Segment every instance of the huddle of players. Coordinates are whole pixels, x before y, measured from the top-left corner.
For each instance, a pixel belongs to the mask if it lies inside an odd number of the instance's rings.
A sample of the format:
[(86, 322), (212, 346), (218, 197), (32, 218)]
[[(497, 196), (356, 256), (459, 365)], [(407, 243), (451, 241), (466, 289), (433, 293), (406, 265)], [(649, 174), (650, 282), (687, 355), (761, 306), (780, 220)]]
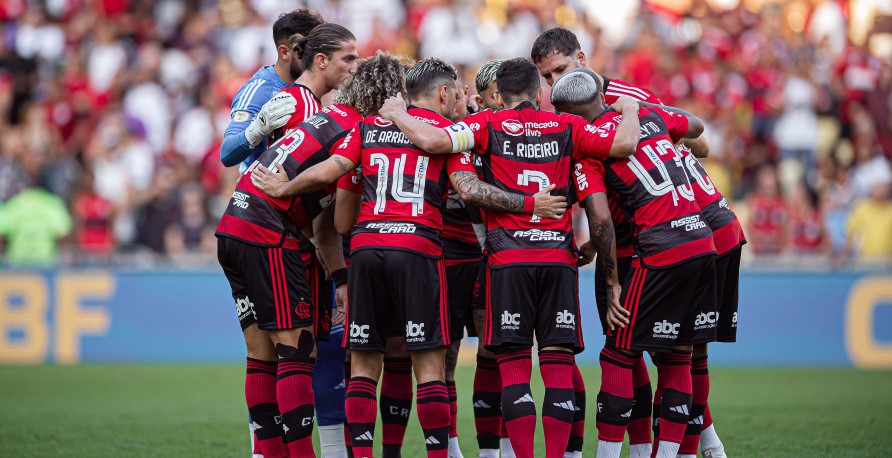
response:
[[(654, 412), (658, 456), (696, 453), (706, 396), (691, 398), (691, 344), (701, 347), (693, 374), (706, 375), (705, 342), (715, 340), (717, 325), (731, 341), (737, 321), (722, 329), (726, 313), (717, 313), (715, 256), (720, 239), (734, 240), (725, 271), (731, 270), (743, 239), (732, 213), (689, 150), (674, 145), (683, 138), (699, 138), (703, 123), (678, 109), (643, 107), (618, 94), (652, 99), (652, 94), (583, 69), (585, 61), (573, 34), (554, 28), (539, 37), (533, 51), (534, 64), (524, 58), (486, 64), (477, 79), (478, 101), (491, 109), (468, 115), (466, 94), (453, 67), (436, 59), (421, 60), (407, 71), (396, 58), (380, 54), (361, 63), (341, 85), (335, 103), (312, 115), (307, 108), (307, 96), (282, 125), (292, 127), (245, 172), (218, 228), (220, 258), (238, 305), (246, 306), (240, 318), (268, 331), (278, 360), (275, 384), (246, 384), (246, 396), (263, 456), (312, 456), (313, 395), (311, 382), (317, 338), (326, 326), (308, 278), (313, 274), (281, 247), (303, 232), (314, 237), (324, 266), (339, 288), (347, 286), (345, 342), (352, 356), (346, 404), (352, 456), (371, 456), (383, 355), (392, 336), (404, 338), (416, 379), (418, 414), (429, 456), (461, 456), (455, 440), (454, 354), (465, 327), (483, 336), (473, 394), (481, 456), (506, 456), (532, 457), (536, 410), (529, 388), (534, 334), (539, 346), (540, 369), (546, 387), (543, 412), (547, 457), (580, 456), (583, 436), (585, 388), (572, 354), (582, 350), (576, 267), (578, 258), (566, 203), (577, 198), (587, 209), (593, 240), (582, 247), (584, 262), (598, 254), (599, 309), (608, 339), (601, 355), (602, 387), (598, 397), (599, 456), (617, 456), (627, 427), (635, 456), (650, 456), (650, 385), (640, 351), (654, 351), (660, 374)], [(341, 228), (356, 225), (350, 238), (350, 267), (345, 276), (342, 251), (325, 219)], [(566, 115), (540, 111), (539, 72), (550, 82), (565, 72), (552, 89), (552, 103)], [(306, 67), (326, 69), (345, 45), (302, 59)], [(249, 356), (248, 373), (271, 370)], [(694, 155), (707, 152), (704, 140), (689, 142)], [(353, 36), (331, 25), (343, 45)], [(486, 227), (475, 230), (470, 222), (478, 217)], [(693, 437), (693, 453), (685, 453), (688, 436)], [(406, 93), (412, 103), (407, 109), (399, 94)], [(485, 239), (485, 261), (477, 243)], [(284, 432), (285, 451), (277, 432)], [(613, 110), (603, 104), (612, 97)]]

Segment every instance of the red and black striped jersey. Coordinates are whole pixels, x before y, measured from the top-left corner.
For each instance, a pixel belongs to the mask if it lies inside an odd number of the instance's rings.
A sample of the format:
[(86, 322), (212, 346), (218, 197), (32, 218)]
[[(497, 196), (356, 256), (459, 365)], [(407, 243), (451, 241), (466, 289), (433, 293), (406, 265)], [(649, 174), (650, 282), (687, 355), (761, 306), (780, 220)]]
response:
[(600, 172), (604, 168), (597, 165), (597, 159), (586, 158), (574, 162), (574, 175), (577, 200), (581, 202), (592, 194), (599, 192), (606, 193), (611, 216), (614, 226), (616, 245), (616, 258), (630, 257), (634, 255), (633, 236), (633, 229), (632, 224), (620, 205), (620, 196), (615, 190), (606, 188), (603, 177)]
[(715, 186), (711, 179), (697, 158), (693, 156), (690, 149), (683, 144), (676, 147), (684, 157), (687, 172), (693, 188), (696, 202), (704, 219), (712, 231), (717, 254), (722, 255), (746, 243), (746, 239), (741, 225), (735, 214), (724, 197)]
[[(393, 123), (377, 116), (369, 116), (359, 121), (335, 153), (346, 157), (362, 168), (362, 202), (355, 230), (351, 236), (351, 252), (366, 248), (387, 249), (403, 249), (434, 257), (442, 256), (441, 232), (443, 228), (441, 210), (445, 188), (447, 155), (433, 155), (413, 145)], [(408, 110), (409, 114), (434, 126), (441, 127), (452, 125), (451, 121), (432, 111), (412, 106)]]
[[(444, 250), (444, 256), (447, 266), (469, 262), (480, 262), (482, 255), (482, 251), (471, 221), (466, 205), (460, 198), (457, 191), (453, 188), (451, 182), (447, 180), (446, 185), (447, 193), (442, 211), (443, 223), (444, 228), (442, 234), (442, 238)], [(469, 153), (461, 153), (460, 162), (465, 166), (469, 165), (472, 160), (476, 159), (475, 167), (480, 164), (480, 158)]]
[[(641, 263), (650, 267), (668, 267), (677, 263), (715, 252), (711, 230), (701, 215), (685, 169), (684, 158), (673, 145), (688, 129), (687, 118), (657, 109), (642, 108), (639, 113), (641, 134), (636, 152), (627, 159), (610, 159), (593, 163), (603, 177), (608, 188), (614, 189), (620, 196), (620, 203), (625, 213), (631, 215), (634, 226), (636, 253)], [(611, 136), (615, 135), (615, 127), (621, 120), (620, 114), (609, 109), (592, 123), (598, 130)]]
[(322, 105), (320, 101), (312, 91), (307, 87), (297, 83), (293, 83), (284, 87), (280, 92), (285, 92), (291, 94), (296, 101), (295, 111), (284, 126), (274, 131), (269, 137), (271, 142), (277, 140), (290, 131), (296, 128), (307, 119), (322, 109)]
[(299, 249), (296, 235), (302, 227), (306, 227), (332, 200), (333, 187), (289, 198), (273, 198), (254, 187), (250, 174), (257, 165), (263, 165), (276, 173), (275, 163), (282, 164), (290, 180), (308, 168), (328, 158), (330, 150), (340, 144), (350, 130), (362, 116), (352, 108), (345, 105), (331, 105), (312, 116), (267, 149), (241, 177), (216, 231), (217, 236), (231, 237), (260, 246), (279, 246), (285, 244), (288, 249)]
[[(553, 195), (562, 195), (570, 199), (571, 161), (588, 155), (605, 158), (609, 152), (613, 139), (600, 136), (583, 118), (568, 114), (557, 114), (539, 110), (529, 102), (524, 102), (513, 109), (498, 111), (486, 110), (467, 116), (460, 127), (473, 135), (472, 151), (480, 156), (484, 181), (509, 192), (531, 196), (543, 188), (555, 184)], [(546, 263), (576, 265), (577, 255), (571, 226), (571, 212), (566, 212), (561, 219), (541, 219), (531, 215), (487, 210), (486, 214), (488, 262), (494, 266), (513, 264)], [(465, 170), (474, 170), (469, 164), (465, 164)]]
[(622, 96), (627, 96), (634, 99), (650, 103), (663, 105), (661, 101), (655, 94), (648, 90), (617, 79), (610, 79), (602, 76), (604, 84), (603, 89), (605, 96), (605, 103), (611, 105), (617, 101)]

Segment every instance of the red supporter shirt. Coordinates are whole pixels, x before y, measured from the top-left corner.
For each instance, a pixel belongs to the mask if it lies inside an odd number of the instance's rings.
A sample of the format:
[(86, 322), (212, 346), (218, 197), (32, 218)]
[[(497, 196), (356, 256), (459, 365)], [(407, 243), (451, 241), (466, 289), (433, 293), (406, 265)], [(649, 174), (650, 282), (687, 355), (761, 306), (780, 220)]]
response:
[[(685, 170), (682, 154), (675, 149), (674, 144), (688, 130), (688, 123), (686, 118), (657, 109), (642, 108), (639, 113), (641, 128), (641, 137), (634, 155), (626, 159), (611, 159), (593, 162), (592, 166), (600, 169), (599, 174), (609, 188), (614, 189), (621, 197), (621, 204), (624, 212), (631, 215), (634, 224), (636, 251), (641, 263), (649, 267), (666, 267), (701, 256), (716, 253), (711, 230), (701, 215)], [(621, 115), (609, 109), (591, 124), (610, 139), (615, 135), (615, 126), (621, 121)]]
[[(377, 116), (369, 116), (359, 121), (336, 152), (362, 167), (362, 202), (356, 228), (351, 237), (351, 251), (370, 248), (406, 250), (432, 257), (442, 256), (441, 233), (443, 226), (441, 211), (445, 189), (447, 156), (451, 159), (462, 155), (431, 155), (412, 144), (393, 123)], [(430, 110), (410, 106), (408, 113), (436, 127), (450, 126), (452, 122)]]
[(713, 239), (718, 256), (724, 254), (746, 243), (746, 239), (741, 224), (725, 199), (715, 186), (705, 170), (697, 159), (693, 155), (688, 147), (682, 145), (675, 147), (683, 155), (686, 168), (694, 193), (695, 198), (704, 221), (708, 224), (713, 233)]
[(290, 180), (308, 168), (327, 159), (330, 151), (342, 142), (351, 128), (362, 116), (352, 108), (345, 105), (331, 105), (309, 118), (267, 149), (240, 178), (235, 191), (217, 228), (216, 235), (233, 238), (259, 246), (284, 246), (291, 249), (298, 249), (298, 241), (295, 236), (302, 227), (306, 227), (332, 200), (333, 187), (289, 198), (272, 198), (256, 188), (251, 181), (251, 172), (259, 163), (275, 171), (274, 163), (282, 164)]
[[(524, 102), (513, 109), (498, 111), (486, 110), (469, 116), (459, 125), (474, 136), (471, 151), (481, 156), (484, 181), (508, 191), (529, 196), (552, 184), (556, 186), (552, 194), (570, 197), (571, 161), (590, 155), (606, 159), (614, 138), (602, 137), (580, 117), (568, 114), (557, 114), (536, 109), (531, 102)], [(488, 263), (493, 266), (548, 263), (575, 266), (578, 258), (572, 231), (571, 212), (566, 212), (561, 219), (543, 219), (525, 214), (486, 210)], [(463, 170), (475, 171), (469, 160)]]

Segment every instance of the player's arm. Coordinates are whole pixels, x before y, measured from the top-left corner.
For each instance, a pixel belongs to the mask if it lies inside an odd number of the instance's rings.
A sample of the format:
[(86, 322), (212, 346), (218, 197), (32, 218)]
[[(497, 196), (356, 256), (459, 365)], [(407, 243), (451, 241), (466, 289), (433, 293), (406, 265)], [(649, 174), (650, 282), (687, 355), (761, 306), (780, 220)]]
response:
[[(267, 82), (257, 90), (250, 91), (250, 84), (243, 87), (233, 100), (230, 123), (224, 132), (224, 137), (220, 149), (221, 162), (227, 167), (236, 165), (245, 160), (253, 149), (267, 136), (276, 129), (284, 125), (295, 111), (296, 101), (292, 95), (284, 92), (277, 94), (270, 93), (270, 86)], [(245, 97), (251, 97), (245, 102)]]
[(625, 159), (635, 153), (640, 136), (640, 122), (638, 116), (638, 112), (639, 108), (637, 102), (630, 98), (623, 96), (610, 107), (622, 114), (622, 119), (616, 129), (616, 132), (607, 157)]
[(338, 188), (336, 192), (334, 222), (334, 226), (337, 232), (342, 236), (349, 236), (353, 230), (357, 219), (361, 204), (361, 195), (349, 190)]
[(289, 197), (318, 190), (335, 181), (342, 176), (356, 168), (357, 164), (344, 156), (336, 154), (300, 173), (293, 179), (289, 181), (282, 165), (277, 163), (275, 172), (259, 164), (253, 171), (251, 177), (253, 185), (270, 196), (276, 198)]
[(541, 190), (533, 196), (526, 196), (521, 194), (508, 192), (481, 181), (475, 172), (460, 170), (449, 174), (450, 180), (462, 200), (477, 207), (504, 212), (532, 214), (544, 218), (560, 219), (567, 210), (566, 198), (562, 196), (551, 196), (550, 192), (556, 187), (551, 185)]
[(639, 101), (640, 105), (659, 109), (669, 113), (681, 116), (687, 120), (687, 130), (683, 133), (682, 137), (690, 139), (700, 137), (705, 128), (704, 124), (699, 118), (688, 112), (679, 108), (662, 105), (658, 105)]
[(473, 136), (469, 129), (462, 123), (457, 124), (443, 128), (433, 126), (419, 120), (408, 114), (405, 102), (399, 93), (394, 97), (387, 98), (378, 114), (394, 123), (414, 145), (432, 154), (447, 154), (471, 149), (474, 143)]
[(684, 138), (682, 142), (691, 152), (694, 157), (699, 158), (704, 158), (708, 157), (709, 151), (709, 145), (707, 139), (702, 135), (696, 138), (692, 139)]
[[(336, 285), (336, 304), (341, 312), (345, 304), (347, 271), (343, 253), (343, 241), (334, 226), (334, 220), (335, 206), (330, 205), (315, 218), (312, 223), (316, 246), (318, 251), (318, 256), (332, 280)], [(333, 316), (333, 324), (342, 324), (336, 321)], [(343, 319), (343, 314), (338, 314), (339, 318)]]
[(582, 203), (585, 209), (589, 227), (590, 240), (583, 245), (589, 244), (593, 248), (597, 255), (596, 261), (599, 269), (603, 272), (606, 284), (608, 307), (606, 316), (608, 325), (612, 331), (629, 323), (629, 312), (622, 307), (619, 301), (621, 290), (621, 286), (618, 279), (617, 266), (615, 231), (610, 212), (606, 192), (595, 192), (586, 197)]

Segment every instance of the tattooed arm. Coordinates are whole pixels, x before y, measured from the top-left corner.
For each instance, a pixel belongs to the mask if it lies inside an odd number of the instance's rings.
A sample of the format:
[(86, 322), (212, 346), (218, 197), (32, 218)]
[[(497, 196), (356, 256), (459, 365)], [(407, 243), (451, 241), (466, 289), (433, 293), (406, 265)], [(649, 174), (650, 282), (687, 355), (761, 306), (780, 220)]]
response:
[(597, 192), (590, 195), (583, 201), (589, 225), (590, 241), (588, 242), (597, 254), (597, 268), (603, 272), (603, 277), (607, 284), (607, 319), (608, 325), (612, 331), (617, 327), (624, 327), (628, 322), (627, 316), (629, 312), (622, 308), (619, 302), (621, 287), (618, 278), (616, 256), (616, 247), (615, 232), (605, 192)]
[(460, 198), (467, 203), (485, 209), (515, 213), (521, 213), (534, 214), (540, 217), (558, 219), (567, 211), (566, 197), (560, 196), (550, 196), (550, 191), (554, 189), (554, 184), (540, 191), (531, 197), (505, 191), (489, 184), (482, 182), (474, 172), (466, 171), (455, 171), (449, 175), (453, 186), (459, 194)]
[(356, 168), (357, 164), (344, 156), (335, 154), (325, 160), (311, 167), (298, 174), (294, 179), (287, 181), (287, 176), (281, 164), (276, 163), (278, 172), (270, 170), (262, 166), (255, 167), (251, 177), (254, 186), (274, 198), (287, 197), (318, 190), (333, 182), (350, 171)]

